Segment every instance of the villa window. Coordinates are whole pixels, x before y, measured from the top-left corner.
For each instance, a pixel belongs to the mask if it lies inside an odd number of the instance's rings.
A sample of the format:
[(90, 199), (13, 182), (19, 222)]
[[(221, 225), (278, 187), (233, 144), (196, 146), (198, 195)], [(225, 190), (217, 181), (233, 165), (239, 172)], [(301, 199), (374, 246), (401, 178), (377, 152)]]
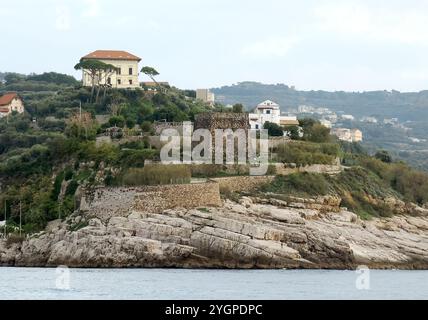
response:
[(130, 86), (131, 85), (133, 84), (133, 80), (131, 78), (129, 81)]
[(110, 85), (111, 85), (111, 79), (109, 76), (107, 79), (107, 84)]
[(266, 113), (267, 114), (271, 114), (271, 110), (267, 110)]
[(118, 79), (117, 81), (118, 85), (121, 85), (121, 79)]
[(117, 71), (118, 75), (121, 75), (121, 68), (119, 67), (118, 66)]
[(133, 75), (133, 68), (129, 68), (129, 75)]

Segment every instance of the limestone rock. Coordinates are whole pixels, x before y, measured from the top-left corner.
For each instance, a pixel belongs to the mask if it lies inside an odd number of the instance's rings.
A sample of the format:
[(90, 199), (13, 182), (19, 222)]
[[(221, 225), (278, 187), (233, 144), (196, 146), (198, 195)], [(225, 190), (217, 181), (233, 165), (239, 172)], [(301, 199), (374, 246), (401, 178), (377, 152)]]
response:
[[(109, 208), (105, 205), (92, 200), (94, 210), (90, 207), (70, 219), (71, 224), (87, 221), (87, 226), (75, 231), (70, 231), (66, 223), (54, 221), (49, 224), (45, 231), (33, 236), (22, 243), (12, 244), (0, 239), (0, 265), (17, 266), (48, 266), (67, 265), (71, 267), (169, 267), (192, 268), (313, 268), (348, 269), (363, 264), (375, 268), (427, 269), (428, 265), (428, 217), (426, 208), (405, 205), (399, 201), (383, 200), (399, 210), (403, 210), (403, 214), (387, 218), (362, 221), (353, 213), (340, 208), (340, 201), (333, 197), (321, 197), (314, 199), (292, 199), (292, 203), (274, 202), (269, 199), (243, 197), (238, 204), (227, 199), (222, 206), (197, 209), (167, 209), (160, 212), (149, 212), (126, 206), (126, 201), (132, 202), (130, 197), (112, 193), (116, 200), (125, 199), (125, 203), (118, 204)], [(338, 210), (327, 210), (334, 207)]]

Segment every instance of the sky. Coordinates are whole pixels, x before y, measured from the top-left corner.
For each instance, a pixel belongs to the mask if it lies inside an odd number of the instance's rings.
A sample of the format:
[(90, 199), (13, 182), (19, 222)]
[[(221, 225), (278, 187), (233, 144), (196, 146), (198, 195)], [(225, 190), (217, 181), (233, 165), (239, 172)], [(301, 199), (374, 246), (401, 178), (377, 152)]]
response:
[(155, 67), (160, 73), (159, 79), (183, 89), (218, 87), (244, 81), (255, 81), (272, 84), (284, 83), (300, 90), (334, 90), (357, 91), (382, 90), (416, 91), (428, 89), (428, 1), (417, 0), (239, 0), (11, 0), (0, 0), (0, 72), (10, 71), (23, 73), (55, 71), (81, 77), (73, 68), (81, 57), (97, 49), (125, 50), (143, 58), (141, 64)]

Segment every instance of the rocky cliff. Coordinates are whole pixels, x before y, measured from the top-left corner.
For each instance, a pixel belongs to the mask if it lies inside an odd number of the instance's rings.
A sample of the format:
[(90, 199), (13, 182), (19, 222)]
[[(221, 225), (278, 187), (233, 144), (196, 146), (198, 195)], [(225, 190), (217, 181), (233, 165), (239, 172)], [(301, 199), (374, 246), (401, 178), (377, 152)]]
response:
[(389, 218), (363, 221), (354, 214), (338, 207), (338, 199), (331, 198), (304, 200), (288, 203), (277, 200), (243, 197), (237, 203), (226, 200), (222, 206), (215, 208), (183, 209), (166, 210), (158, 214), (133, 210), (119, 216), (106, 215), (98, 217), (88, 213), (82, 216), (75, 215), (66, 222), (56, 221), (51, 223), (45, 231), (22, 242), (0, 241), (0, 264), (11, 266), (49, 266), (66, 265), (72, 267), (168, 267), (191, 268), (314, 268), (349, 269), (361, 265), (377, 268), (428, 269), (428, 209), (416, 207), (406, 213)]

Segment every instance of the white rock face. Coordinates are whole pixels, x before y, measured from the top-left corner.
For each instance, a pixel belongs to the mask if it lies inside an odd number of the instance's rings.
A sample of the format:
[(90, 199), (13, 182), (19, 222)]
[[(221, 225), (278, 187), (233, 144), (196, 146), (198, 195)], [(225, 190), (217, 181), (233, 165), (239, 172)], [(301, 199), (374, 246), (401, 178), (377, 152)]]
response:
[[(249, 198), (242, 198), (238, 204), (227, 200), (223, 207), (215, 208), (186, 210), (182, 209), (168, 210), (160, 214), (140, 212), (130, 208), (126, 215), (122, 206), (120, 216), (114, 216), (115, 207), (108, 220), (98, 219), (94, 213), (81, 217), (73, 217), (73, 223), (85, 221), (87, 226), (77, 231), (70, 231), (68, 224), (57, 221), (50, 223), (45, 232), (21, 243), (10, 244), (0, 240), (0, 264), (12, 266), (49, 266), (66, 265), (72, 267), (133, 267), (232, 268), (321, 268), (350, 269), (362, 264), (379, 268), (428, 269), (428, 217), (426, 208), (412, 208), (413, 215), (397, 215), (391, 218), (362, 221), (354, 213), (346, 211), (330, 212), (308, 208), (309, 200), (300, 205), (292, 203), (290, 208), (285, 202), (255, 201)], [(326, 209), (333, 204), (326, 202)]]

